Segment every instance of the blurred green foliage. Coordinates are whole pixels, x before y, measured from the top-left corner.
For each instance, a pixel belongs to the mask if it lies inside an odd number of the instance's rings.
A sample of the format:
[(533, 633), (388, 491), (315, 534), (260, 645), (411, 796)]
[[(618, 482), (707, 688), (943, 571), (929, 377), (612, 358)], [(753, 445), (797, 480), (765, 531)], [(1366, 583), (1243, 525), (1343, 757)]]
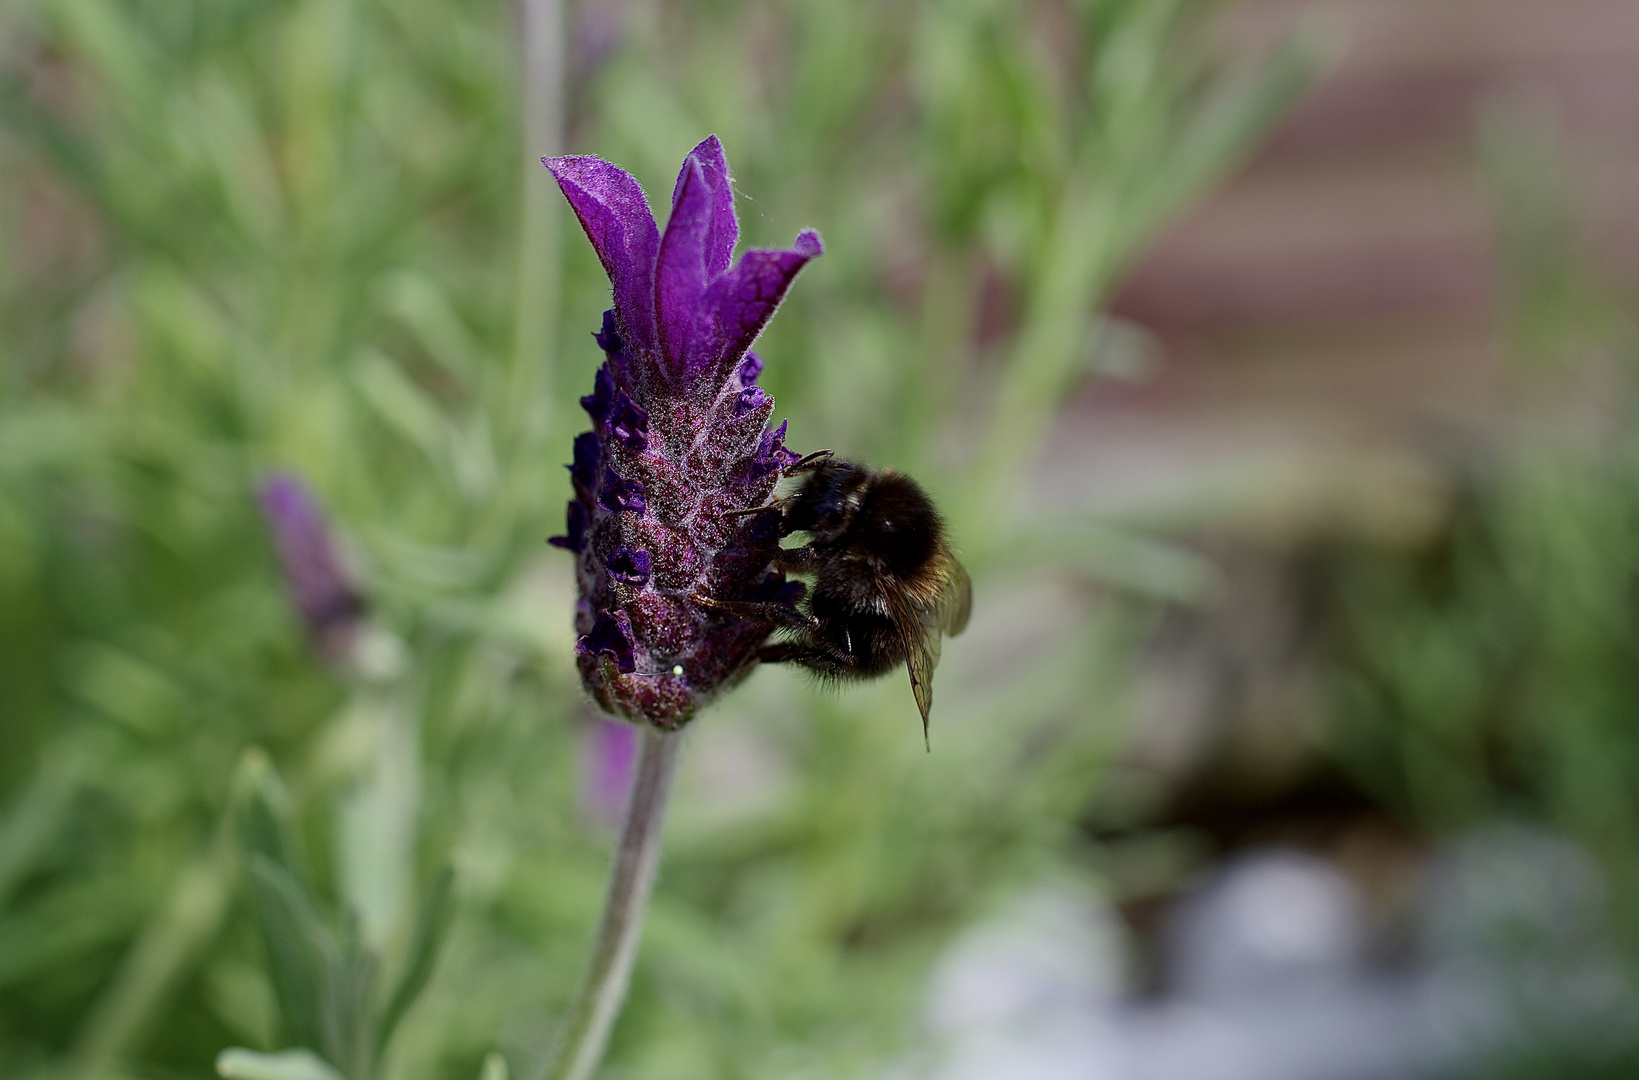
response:
[[(1007, 511), (1064, 395), (1088, 375), (1098, 304), (1147, 238), (1228, 168), (1304, 83), (1311, 56), (1298, 46), (1245, 70), (1216, 64), (1201, 33), (1213, 6), (1196, 0), (928, 0), (589, 4), (524, 26), (531, 35), (563, 30), (566, 147), (522, 145), (520, 18), (507, 4), (447, 0), (19, 0), (0, 13), (0, 828), (0, 1073), (10, 1076), (203, 1076), (226, 1045), (267, 1052), (305, 1045), (327, 1058), (282, 1058), (293, 1075), (370, 1076), (388, 988), (431, 976), (383, 1052), (386, 1076), (494, 1076), (532, 1067), (575, 980), (602, 892), (608, 834), (576, 805), (583, 706), (572, 663), (570, 566), (541, 540), (557, 528), (569, 485), (560, 469), (598, 356), (588, 337), (608, 299), (602, 271), (560, 211), (524, 213), (549, 182), (532, 159), (559, 150), (600, 153), (662, 196), (684, 151), (711, 130), (728, 146), (748, 243), (778, 243), (813, 225), (828, 243), (759, 347), (794, 442), (913, 469), (944, 499), (980, 590), (972, 645), (949, 645), (929, 758), (902, 679), (824, 697), (788, 671), (765, 671), (697, 726), (631, 1004), (616, 1033), (608, 1074), (714, 1078), (874, 1073), (904, 1043), (926, 960), (960, 920), (1019, 879), (1079, 866), (1077, 818), (1120, 731), (1120, 665), (1139, 621), (1076, 586), (1090, 569), (1119, 577), (1124, 561), (1168, 555), (1160, 546), (1073, 520), (1017, 521)], [(272, 467), (300, 471), (332, 510), (382, 634), (404, 654), (370, 679), (328, 670), (305, 643), (252, 496)], [(258, 928), (333, 957), (359, 1035), (328, 1035)], [(452, 863), (459, 913), (437, 966), (422, 971), (415, 899)], [(1033, 579), (1062, 601), (1057, 622), (1003, 601)], [(988, 288), (1007, 297), (1006, 326), (980, 334), (977, 299)], [(1045, 536), (1078, 553), (1073, 568), (1038, 558)]]
[[(1480, 116), (1478, 165), (1493, 211), (1504, 300), (1503, 338), (1509, 358), (1511, 432), (1501, 447), (1468, 446), (1453, 464), (1456, 491), (1448, 523), (1429, 543), (1411, 551), (1354, 550), (1338, 561), (1334, 577), (1341, 616), (1334, 651), (1339, 706), (1329, 745), (1381, 799), (1433, 834), (1449, 833), (1500, 817), (1544, 824), (1583, 845), (1602, 864), (1616, 939), (1639, 972), (1639, 623), (1639, 427), (1631, 395), (1639, 341), (1630, 301), (1582, 257), (1578, 239), (1581, 215), (1567, 172), (1576, 165), (1560, 144), (1555, 114), (1540, 102), (1497, 102)], [(1569, 1075), (1572, 1066), (1560, 1060), (1518, 1075)], [(1636, 1065), (1631, 1046), (1623, 1066)]]

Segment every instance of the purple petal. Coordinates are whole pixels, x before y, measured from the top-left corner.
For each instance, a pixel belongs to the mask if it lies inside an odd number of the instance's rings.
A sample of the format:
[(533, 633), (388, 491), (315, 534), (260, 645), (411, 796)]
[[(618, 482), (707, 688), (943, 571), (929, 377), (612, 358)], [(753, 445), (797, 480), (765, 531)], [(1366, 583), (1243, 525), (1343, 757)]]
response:
[(630, 173), (592, 156), (543, 158), (542, 163), (550, 170), (581, 223), (613, 285), (615, 307), (627, 337), (640, 349), (652, 349), (656, 343), (654, 292), (655, 265), (661, 238), (640, 186)]
[(743, 254), (734, 268), (712, 283), (702, 302), (705, 310), (713, 315), (718, 335), (718, 344), (708, 365), (721, 371), (719, 365), (736, 363), (742, 358), (775, 311), (797, 273), (812, 259), (823, 253), (823, 247), (817, 234), (806, 229), (797, 238), (792, 248), (784, 250), (750, 249)]
[(712, 192), (707, 184), (699, 161), (692, 155), (686, 159), (677, 184), (672, 213), (660, 243), (655, 282), (655, 300), (662, 351), (668, 371), (675, 383), (686, 386), (705, 365), (697, 362), (696, 328), (701, 312), (701, 300), (707, 289), (706, 250), (708, 233), (712, 223)]
[(764, 368), (764, 363), (756, 353), (748, 351), (738, 369), (738, 376), (742, 387), (750, 387), (755, 383)]
[(704, 262), (707, 278), (714, 278), (729, 268), (739, 233), (737, 219), (734, 209), (732, 182), (722, 145), (716, 135), (710, 135), (691, 151), (674, 187), (672, 204), (674, 217), (683, 189), (685, 176), (689, 175), (688, 158), (693, 160), (700, 166), (700, 175), (710, 195), (709, 222), (705, 231)]
[(734, 406), (735, 415), (744, 415), (761, 407), (769, 400), (768, 395), (759, 387), (753, 385), (747, 387), (740, 392)]
[(788, 422), (783, 420), (779, 427), (765, 431), (761, 438), (756, 456), (745, 464), (743, 483), (751, 484), (769, 476), (799, 460), (798, 455), (783, 446)]

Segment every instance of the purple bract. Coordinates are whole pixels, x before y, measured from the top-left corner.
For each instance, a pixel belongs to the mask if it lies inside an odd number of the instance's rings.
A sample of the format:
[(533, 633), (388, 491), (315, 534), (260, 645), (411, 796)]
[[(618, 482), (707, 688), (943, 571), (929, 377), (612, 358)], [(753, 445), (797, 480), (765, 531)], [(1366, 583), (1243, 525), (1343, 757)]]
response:
[(790, 597), (782, 574), (770, 566), (778, 537), (774, 514), (732, 515), (765, 502), (794, 455), (783, 447), (785, 424), (769, 429), (774, 401), (755, 384), (763, 362), (748, 351), (801, 268), (823, 250), (817, 233), (804, 230), (789, 250), (748, 250), (733, 262), (738, 233), (730, 175), (721, 145), (712, 135), (687, 155), (673, 192), (671, 215), (662, 235), (639, 186), (630, 174), (596, 157), (543, 158), (573, 208), (612, 282), (614, 303), (595, 338), (607, 357), (583, 403), (594, 429), (576, 438), (570, 470), (577, 498), (569, 504), (566, 535), (551, 540), (576, 554), (579, 589), (577, 659), (584, 684), (603, 708), (669, 730), (687, 722), (700, 705), (747, 674), (768, 628), (716, 615), (694, 599), (755, 600)]

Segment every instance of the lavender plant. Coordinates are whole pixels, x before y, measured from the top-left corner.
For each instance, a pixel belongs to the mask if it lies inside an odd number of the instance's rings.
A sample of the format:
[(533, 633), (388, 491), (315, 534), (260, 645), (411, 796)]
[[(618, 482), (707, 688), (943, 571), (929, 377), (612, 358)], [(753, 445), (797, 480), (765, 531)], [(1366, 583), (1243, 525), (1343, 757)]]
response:
[(568, 504), (566, 534), (551, 541), (577, 555), (576, 657), (583, 684), (603, 708), (646, 726), (609, 890), (586, 978), (565, 1022), (554, 1077), (582, 1080), (596, 1068), (625, 995), (659, 858), (661, 830), (678, 751), (678, 732), (704, 703), (745, 676), (768, 632), (762, 624), (720, 617), (707, 603), (790, 600), (802, 590), (772, 566), (780, 535), (767, 515), (742, 513), (763, 504), (796, 456), (783, 447), (786, 425), (768, 427), (775, 402), (755, 383), (764, 363), (749, 349), (803, 266), (823, 250), (817, 233), (803, 230), (789, 250), (749, 250), (733, 263), (739, 231), (730, 172), (719, 139), (710, 135), (690, 152), (675, 183), (666, 231), (660, 234), (638, 183), (625, 171), (594, 157), (543, 158), (575, 212), (612, 282), (615, 303), (596, 338), (607, 359), (597, 372), (592, 394), (581, 399), (594, 430), (576, 437), (571, 472), (577, 497)]

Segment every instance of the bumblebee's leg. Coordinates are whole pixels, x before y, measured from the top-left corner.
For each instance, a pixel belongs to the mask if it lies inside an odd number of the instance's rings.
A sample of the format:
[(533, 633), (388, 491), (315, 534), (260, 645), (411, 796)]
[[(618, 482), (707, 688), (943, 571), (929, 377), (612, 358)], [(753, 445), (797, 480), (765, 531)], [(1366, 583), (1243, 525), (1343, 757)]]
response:
[(818, 623), (808, 615), (789, 605), (765, 602), (735, 601), (722, 601), (696, 594), (691, 598), (700, 606), (751, 622), (762, 623), (810, 634), (818, 628)]
[(777, 499), (769, 503), (741, 509), (724, 511), (721, 516), (728, 518), (746, 516), (767, 512), (776, 512), (782, 510), (784, 501)]
[(760, 663), (795, 663), (825, 675), (836, 677), (845, 677), (854, 673), (856, 667), (853, 656), (810, 641), (772, 642), (761, 647), (755, 656)]
[(774, 557), (774, 564), (782, 570), (797, 573), (808, 573), (817, 569), (817, 556), (811, 547), (780, 549)]

